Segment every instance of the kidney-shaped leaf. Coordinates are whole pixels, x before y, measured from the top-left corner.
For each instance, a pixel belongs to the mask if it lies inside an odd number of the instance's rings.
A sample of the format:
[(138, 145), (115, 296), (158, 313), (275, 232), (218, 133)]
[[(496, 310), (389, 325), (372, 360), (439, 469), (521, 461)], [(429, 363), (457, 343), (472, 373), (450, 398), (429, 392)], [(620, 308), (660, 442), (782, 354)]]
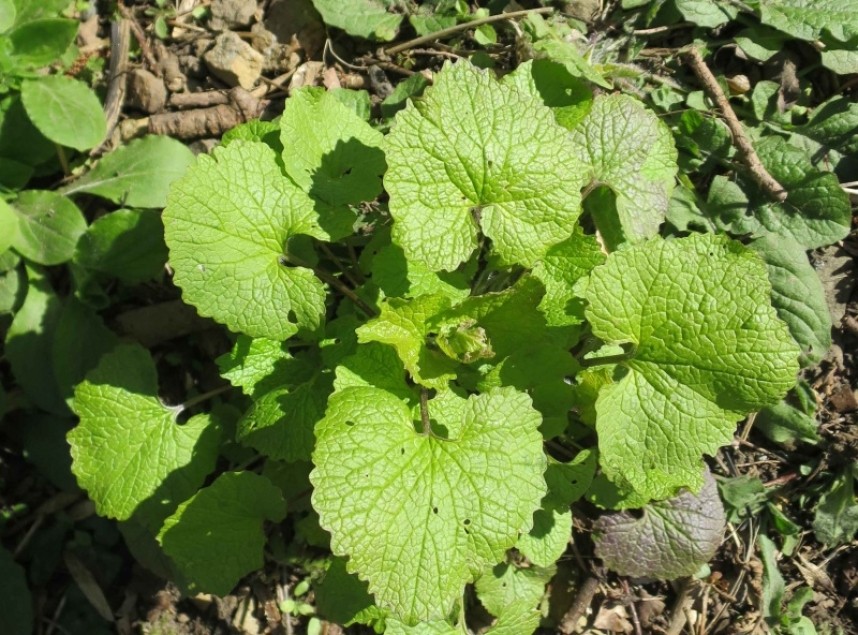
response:
[[(351, 387), (332, 395), (326, 416), (317, 427), (316, 467), (312, 474), (314, 508), (319, 512), (321, 525), (331, 532), (333, 553), (350, 556), (349, 567), (367, 581), (379, 604), (407, 623), (446, 617), (468, 581), (502, 559), (521, 531), (529, 531), (532, 516), (546, 490), (543, 473), (547, 464), (538, 427), (541, 421), (528, 396), (507, 387), (461, 401), (460, 408), (432, 407), (438, 399), (429, 401), (428, 409), (435, 433), (418, 433), (408, 405), (392, 394), (372, 387)], [(447, 430), (450, 438), (440, 436)]]
[(176, 423), (177, 410), (163, 406), (157, 396), (157, 380), (155, 366), (147, 351), (138, 345), (123, 345), (106, 354), (97, 366), (75, 390), (74, 409), (81, 421), (68, 435), (73, 461), (73, 471), (79, 483), (87, 492), (101, 515), (126, 521), (144, 503), (150, 504), (152, 517), (186, 499), (197, 489), (214, 466), (220, 433), (207, 415), (196, 415), (183, 425)]
[(685, 490), (673, 498), (645, 506), (640, 514), (633, 514), (627, 511), (605, 514), (596, 523), (596, 553), (608, 567), (622, 575), (670, 579), (692, 575), (712, 557), (720, 544), (726, 518), (714, 478), (707, 470), (704, 477), (704, 486), (697, 495)]
[(176, 282), (182, 289), (185, 300), (195, 306), (202, 315), (211, 317), (232, 329), (252, 336), (283, 340), (295, 333), (299, 326), (312, 330), (319, 326), (324, 309), (325, 288), (309, 268), (285, 266), (288, 238), (300, 234), (327, 237), (318, 225), (313, 203), (308, 195), (282, 174), (273, 150), (264, 144), (236, 141), (227, 147), (216, 149), (213, 156), (202, 156), (172, 188), (164, 214), (165, 234)]
[(702, 454), (712, 454), (731, 439), (736, 421), (746, 414), (778, 400), (795, 382), (799, 349), (770, 304), (770, 286), (764, 264), (755, 253), (724, 237), (698, 235), (674, 240), (655, 239), (608, 256), (607, 263), (594, 269), (584, 296), (590, 304), (586, 313), (595, 335), (612, 344), (624, 344), (634, 351), (622, 365), (626, 372), (619, 381), (602, 387), (596, 405), (600, 463), (609, 479), (632, 488), (647, 499), (666, 499), (682, 486), (697, 490), (703, 483)]
[(532, 265), (549, 247), (571, 235), (580, 212), (579, 202), (584, 173), (569, 141), (568, 132), (556, 123), (553, 112), (536, 95), (496, 81), (493, 76), (464, 62), (444, 68), (419, 102), (413, 102), (397, 114), (391, 133), (385, 138), (384, 149), (390, 166), (384, 180), (390, 199), (394, 242), (402, 247), (407, 258), (422, 262), (434, 270), (457, 268), (476, 249), (478, 227), (493, 241), (493, 249), (504, 263)]

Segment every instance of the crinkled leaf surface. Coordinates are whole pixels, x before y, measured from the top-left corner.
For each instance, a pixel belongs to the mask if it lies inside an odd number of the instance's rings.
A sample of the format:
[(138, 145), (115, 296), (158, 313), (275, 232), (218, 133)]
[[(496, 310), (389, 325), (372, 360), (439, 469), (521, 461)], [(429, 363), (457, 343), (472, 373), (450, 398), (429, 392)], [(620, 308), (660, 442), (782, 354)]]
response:
[(185, 579), (189, 590), (223, 596), (229, 593), (242, 576), (263, 567), (263, 550), (266, 540), (262, 521), (281, 521), (286, 513), (286, 504), (279, 490), (266, 478), (250, 472), (230, 472), (220, 476), (209, 486), (202, 489), (181, 505), (175, 513), (166, 520), (157, 538), (161, 545)]
[(295, 385), (310, 379), (314, 372), (312, 365), (309, 361), (294, 357), (289, 351), (287, 343), (263, 338), (254, 338), (244, 335), (239, 335), (231, 351), (215, 359), (221, 375), (233, 385), (241, 388), (244, 393), (251, 396), (257, 396), (284, 385)]
[(314, 426), (324, 415), (328, 395), (331, 391), (331, 376), (320, 374), (309, 381), (293, 388), (285, 387), (276, 388), (260, 396), (255, 396), (254, 403), (237, 424), (237, 440), (265, 455), (277, 460), (288, 461), (309, 460), (315, 443)]
[(446, 296), (432, 295), (409, 300), (392, 298), (382, 304), (380, 315), (358, 329), (359, 342), (379, 342), (393, 346), (407, 369), (417, 383), (431, 388), (443, 388), (449, 380), (455, 377), (455, 362), (436, 350), (430, 349), (426, 346), (426, 338), (431, 328), (431, 321), (436, 315), (450, 306), (450, 301)]
[(347, 4), (337, 0), (313, 0), (313, 4), (322, 17), (326, 24), (342, 29), (352, 35), (373, 40), (390, 41), (395, 38), (403, 16), (401, 14), (388, 11), (380, 0), (350, 0)]
[(16, 238), (18, 227), (18, 218), (10, 206), (4, 201), (0, 201), (0, 254), (6, 252), (13, 243)]
[(394, 394), (407, 401), (414, 400), (416, 396), (414, 388), (406, 383), (405, 370), (395, 348), (376, 342), (359, 345), (355, 353), (343, 359), (336, 369), (336, 376), (334, 382), (334, 390), (340, 391), (352, 386), (373, 386)]
[(475, 585), (478, 597), (483, 605), (492, 615), (499, 616), (511, 605), (518, 602), (525, 602), (533, 609), (538, 605), (544, 594), (546, 585), (555, 574), (555, 567), (519, 567), (513, 564), (502, 563), (495, 566), (488, 572), (478, 578)]
[(430, 622), (421, 622), (414, 625), (409, 625), (399, 620), (394, 619), (390, 619), (386, 621), (385, 635), (461, 635), (462, 631), (443, 620), (434, 620)]
[(106, 132), (106, 122), (102, 107), (95, 93), (85, 83), (63, 75), (52, 75), (24, 81), (21, 87), (21, 95), (24, 106), (32, 122), (44, 136), (58, 144), (82, 151), (87, 150), (97, 145), (104, 139)]
[(165, 233), (176, 282), (183, 290), (183, 297), (202, 314), (225, 324), (231, 329), (256, 337), (285, 340), (301, 327), (313, 330), (319, 326), (325, 306), (325, 288), (310, 269), (283, 265), (287, 239), (300, 233), (326, 239), (310, 197), (282, 174), (273, 150), (263, 144), (237, 141), (224, 148), (216, 148), (212, 156), (202, 156), (171, 189), (168, 205), (163, 214)]
[[(350, 387), (331, 396), (326, 417), (317, 427), (316, 468), (310, 476), (314, 486), (313, 507), (319, 512), (321, 525), (330, 532), (333, 553), (350, 557), (349, 568), (366, 580), (378, 603), (407, 623), (446, 617), (468, 581), (503, 558), (506, 549), (513, 545), (519, 532), (529, 530), (533, 512), (546, 491), (543, 477), (546, 461), (538, 428), (541, 419), (527, 396), (507, 387), (469, 398), (462, 408), (433, 408), (434, 399), (427, 404), (434, 430), (448, 430), (448, 438), (420, 433), (408, 405), (390, 393), (371, 387)], [(447, 420), (446, 414), (459, 412), (459, 420)]]
[(564, 64), (547, 59), (534, 59), (519, 65), (514, 71), (503, 78), (503, 82), (514, 84), (518, 89), (536, 95), (554, 112), (557, 122), (565, 128), (571, 130), (584, 118), (592, 105), (593, 97), (592, 91), (586, 82), (570, 73)]
[[(305, 88), (294, 92), (287, 101), (280, 121), (283, 150), (282, 158), (286, 172), (298, 185), (313, 197), (332, 205), (343, 206), (373, 200), (382, 190), (381, 178), (386, 168), (383, 154), (379, 147), (383, 138), (381, 133), (375, 130), (335, 97), (333, 93), (320, 88)], [(344, 210), (344, 229), (338, 238), (349, 233), (355, 216)]]
[(62, 191), (66, 195), (87, 192), (130, 207), (159, 208), (165, 207), (170, 186), (175, 180), (182, 176), (194, 160), (193, 154), (184, 143), (165, 136), (148, 136), (142, 139), (135, 140), (104, 156), (94, 168)]
[(648, 499), (664, 499), (683, 486), (696, 490), (703, 484), (702, 454), (712, 454), (731, 439), (736, 422), (748, 412), (777, 401), (795, 382), (799, 349), (769, 303), (770, 286), (764, 264), (757, 255), (723, 236), (698, 235), (674, 240), (653, 239), (641, 245), (611, 254), (605, 264), (594, 269), (584, 295), (589, 304), (586, 314), (595, 335), (609, 343), (630, 345), (635, 351), (622, 365), (626, 372), (620, 381), (602, 387), (596, 405), (600, 463), (605, 474), (620, 485), (627, 485)]
[(844, 42), (858, 36), (858, 12), (853, 2), (840, 2), (836, 0), (760, 0), (761, 22), (801, 39), (812, 41), (827, 35)]
[(645, 506), (639, 518), (627, 511), (604, 514), (596, 523), (596, 553), (608, 567), (622, 575), (668, 579), (692, 575), (713, 556), (719, 545), (726, 520), (714, 477), (707, 471), (703, 479), (703, 487), (697, 495), (685, 490), (673, 498)]
[(772, 303), (781, 319), (786, 322), (793, 337), (802, 349), (800, 361), (803, 367), (818, 362), (826, 355), (831, 343), (831, 319), (822, 284), (815, 270), (811, 265), (803, 248), (790, 238), (772, 236), (755, 240), (750, 245), (765, 261), (772, 288)]
[(56, 265), (71, 260), (79, 238), (87, 229), (86, 220), (80, 209), (69, 199), (52, 191), (34, 190), (27, 190), (20, 195), (12, 206), (18, 218), (17, 232), (13, 234), (12, 246), (24, 257), (36, 263), (47, 265)]
[(612, 217), (605, 222), (618, 223), (626, 240), (636, 242), (656, 234), (665, 217), (677, 169), (677, 154), (670, 129), (639, 101), (626, 95), (615, 94), (597, 97), (586, 117), (571, 133), (579, 159), (586, 167), (587, 180), (592, 184), (609, 186), (615, 196), (616, 220)]
[(73, 470), (81, 487), (87, 491), (99, 514), (126, 521), (144, 502), (159, 508), (175, 505), (195, 492), (215, 465), (220, 432), (207, 415), (196, 415), (181, 426), (176, 421), (177, 410), (163, 406), (157, 396), (157, 380), (155, 367), (147, 351), (138, 345), (122, 345), (103, 356), (98, 365), (75, 390), (74, 409), (81, 422), (68, 435), (73, 461)]
[(575, 295), (573, 287), (578, 280), (587, 276), (592, 268), (604, 262), (605, 257), (595, 237), (584, 234), (580, 228), (576, 228), (575, 233), (565, 240), (551, 247), (541, 261), (534, 266), (532, 274), (542, 282), (546, 290), (545, 294), (539, 305), (540, 310), (545, 314), (548, 324), (554, 326), (574, 325), (583, 322), (583, 301)]
[(551, 111), (537, 96), (496, 80), (488, 73), (465, 63), (445, 67), (420, 101), (413, 102), (397, 114), (393, 127), (383, 145), (390, 166), (383, 181), (390, 196), (390, 212), (394, 219), (393, 241), (402, 247), (408, 260), (418, 260), (433, 270), (453, 269), (466, 259), (477, 246), (478, 228), (492, 240), (493, 249), (503, 263), (531, 265), (552, 245), (570, 236), (580, 212), (580, 190), (583, 184), (583, 172), (570, 144), (567, 131), (557, 124)]
[(807, 249), (828, 245), (844, 238), (851, 229), (851, 209), (847, 195), (841, 188), (835, 175), (814, 167), (805, 151), (791, 146), (788, 141), (779, 137), (768, 137), (756, 145), (759, 156), (774, 178), (786, 188), (789, 197), (782, 203), (775, 203), (767, 199), (757, 186), (749, 182), (747, 186), (747, 197), (743, 197), (742, 189), (722, 176), (716, 177), (710, 189), (708, 202), (716, 216), (716, 222), (723, 228), (735, 234), (749, 234), (756, 237), (773, 234), (790, 237)]
[(375, 606), (373, 599), (368, 591), (366, 582), (362, 581), (354, 574), (349, 573), (346, 568), (346, 560), (338, 557), (333, 557), (321, 583), (316, 590), (316, 603), (319, 613), (327, 619), (346, 626), (356, 623), (366, 623), (384, 617), (386, 612)]
[(454, 301), (461, 300), (470, 295), (470, 288), (466, 276), (458, 271), (450, 272), (435, 272), (420, 262), (407, 260), (401, 247), (397, 245), (386, 245), (372, 259), (372, 279), (388, 297), (414, 298), (423, 295), (442, 294)]

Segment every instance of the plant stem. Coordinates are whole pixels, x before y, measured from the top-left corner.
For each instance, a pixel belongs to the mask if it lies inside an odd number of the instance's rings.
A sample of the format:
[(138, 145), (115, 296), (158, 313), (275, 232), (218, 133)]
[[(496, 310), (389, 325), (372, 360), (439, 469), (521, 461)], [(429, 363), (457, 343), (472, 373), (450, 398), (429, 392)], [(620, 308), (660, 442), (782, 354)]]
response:
[(731, 106), (726, 96), (711, 71), (706, 64), (697, 48), (693, 47), (685, 53), (684, 57), (698, 79), (703, 85), (705, 91), (720, 109), (722, 116), (732, 135), (734, 144), (753, 179), (761, 189), (776, 201), (782, 203), (787, 199), (787, 192), (779, 182), (770, 174), (761, 161)]
[(602, 356), (594, 358), (583, 358), (579, 360), (579, 364), (584, 368), (621, 363), (634, 357), (635, 350), (631, 350), (621, 354)]
[(214, 389), (191, 398), (184, 402), (180, 407), (180, 411), (184, 411), (205, 401), (230, 390), (234, 387), (230, 384), (226, 384)]
[(332, 274), (322, 269), (315, 267), (291, 254), (289, 255), (284, 255), (284, 260), (295, 265), (311, 269), (316, 276), (334, 288), (354, 302), (357, 307), (368, 317), (375, 317), (378, 312), (363, 300), (350, 288)]
[(420, 395), (420, 410), (423, 429), (423, 434), (429, 436), (431, 433), (431, 427), (428, 406), (428, 389), (424, 388), (421, 388)]
[(524, 17), (530, 14), (544, 14), (551, 13), (555, 10), (549, 6), (537, 9), (516, 11), (494, 15), (470, 21), (440, 30), (408, 41), (384, 50), (386, 54), (392, 56), (412, 48), (433, 42), (433, 41), (444, 38), (462, 31), (487, 24), (515, 18)]

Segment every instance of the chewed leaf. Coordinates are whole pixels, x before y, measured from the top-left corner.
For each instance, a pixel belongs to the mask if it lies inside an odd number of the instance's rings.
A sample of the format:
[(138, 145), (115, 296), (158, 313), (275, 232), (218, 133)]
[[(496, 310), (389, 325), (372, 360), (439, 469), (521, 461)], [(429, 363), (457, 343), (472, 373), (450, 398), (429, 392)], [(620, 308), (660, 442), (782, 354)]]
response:
[(349, 555), (349, 568), (367, 580), (378, 604), (406, 623), (445, 618), (469, 581), (479, 573), (503, 559), (505, 550), (513, 545), (519, 532), (529, 530), (533, 513), (545, 492), (544, 472), (546, 461), (538, 428), (541, 419), (527, 396), (506, 387), (433, 409), (434, 399), (428, 402), (432, 433), (420, 433), (408, 405), (392, 394), (372, 387), (350, 387), (332, 395), (325, 418), (317, 427), (317, 444), (311, 481), (314, 485), (313, 506), (319, 513), (321, 525), (331, 533), (331, 548), (336, 555)]
[(479, 229), (492, 240), (493, 249), (503, 263), (530, 266), (552, 245), (570, 236), (580, 212), (579, 203), (584, 174), (570, 144), (567, 131), (556, 123), (553, 112), (535, 95), (499, 81), (465, 62), (444, 68), (419, 102), (413, 102), (397, 114), (395, 122), (383, 145), (390, 166), (384, 180), (390, 199), (390, 212), (394, 219), (393, 238), (409, 260), (419, 261), (433, 270), (453, 270), (476, 249)]
[(747, 413), (778, 401), (795, 382), (799, 351), (786, 326), (777, 316), (769, 301), (770, 288), (764, 264), (755, 253), (724, 237), (699, 235), (673, 240), (653, 239), (641, 245), (610, 254), (605, 264), (593, 269), (584, 297), (589, 303), (586, 314), (595, 335), (610, 344), (624, 344), (632, 349), (628, 359), (621, 364), (626, 372), (619, 381), (602, 386), (596, 404), (600, 462), (604, 473), (611, 479), (634, 490), (648, 500), (670, 497), (681, 487), (699, 488), (703, 483), (701, 454), (714, 454), (720, 446), (730, 442), (736, 422)]
[(216, 319), (234, 330), (252, 336), (283, 340), (295, 333), (300, 326), (312, 331), (320, 325), (325, 306), (325, 288), (310, 269), (284, 265), (288, 239), (299, 234), (327, 238), (310, 197), (281, 173), (273, 150), (264, 144), (236, 141), (225, 148), (217, 148), (212, 156), (202, 156), (173, 187), (164, 214), (165, 234), (176, 284), (182, 288), (185, 300), (195, 306), (201, 314)]
[(639, 516), (627, 511), (605, 514), (596, 523), (596, 553), (608, 567), (622, 575), (669, 579), (692, 575), (704, 564), (710, 560), (719, 546), (726, 519), (715, 481), (707, 470), (702, 489), (697, 495), (685, 490), (674, 498), (645, 506)]

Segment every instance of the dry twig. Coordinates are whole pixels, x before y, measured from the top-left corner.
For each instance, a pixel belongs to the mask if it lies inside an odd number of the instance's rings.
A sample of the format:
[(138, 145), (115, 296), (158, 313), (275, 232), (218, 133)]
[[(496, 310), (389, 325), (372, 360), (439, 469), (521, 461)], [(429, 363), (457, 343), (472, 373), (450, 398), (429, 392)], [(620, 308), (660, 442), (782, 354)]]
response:
[(760, 160), (721, 87), (696, 48), (693, 47), (683, 55), (686, 61), (702, 84), (709, 97), (714, 101), (720, 110), (723, 118), (732, 135), (734, 144), (754, 180), (762, 190), (778, 202), (784, 202), (787, 197), (787, 192), (767, 170)]

